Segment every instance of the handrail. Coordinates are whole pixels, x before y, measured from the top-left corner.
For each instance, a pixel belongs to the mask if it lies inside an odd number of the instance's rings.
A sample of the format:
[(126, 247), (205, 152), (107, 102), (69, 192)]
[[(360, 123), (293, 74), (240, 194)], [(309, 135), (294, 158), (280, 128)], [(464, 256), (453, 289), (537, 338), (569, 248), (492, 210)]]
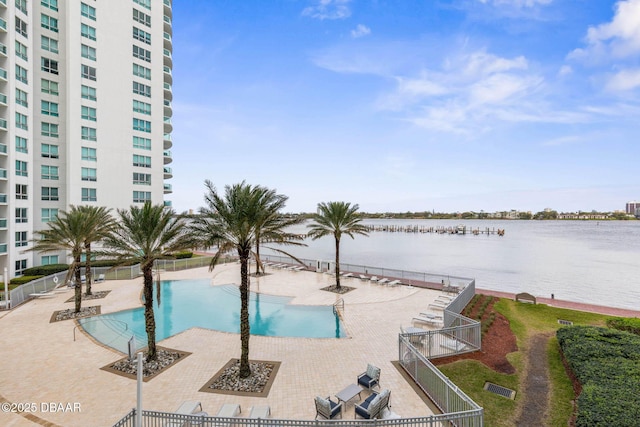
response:
[[(83, 321), (81, 324), (75, 326), (73, 330), (74, 343), (76, 341), (76, 337), (75, 333), (76, 329), (82, 326), (87, 323), (96, 322), (105, 322), (101, 319), (91, 319)], [(109, 319), (109, 321), (114, 322), (122, 323), (125, 325), (125, 329), (122, 331), (118, 333), (121, 334), (128, 330), (128, 324), (125, 322), (120, 320), (114, 319)]]
[(343, 298), (339, 298), (333, 305), (333, 313), (339, 315), (339, 310), (340, 306), (342, 308), (342, 312), (344, 312), (345, 305), (344, 300)]

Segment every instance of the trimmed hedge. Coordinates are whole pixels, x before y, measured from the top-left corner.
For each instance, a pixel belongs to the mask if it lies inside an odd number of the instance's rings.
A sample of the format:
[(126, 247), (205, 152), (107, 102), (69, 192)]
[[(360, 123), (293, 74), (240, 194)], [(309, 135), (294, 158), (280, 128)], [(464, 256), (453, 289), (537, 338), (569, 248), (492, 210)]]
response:
[(21, 285), (28, 282), (44, 277), (43, 275), (35, 275), (31, 276), (23, 275), (24, 276), (17, 277), (10, 280), (10, 285)]
[(184, 252), (180, 252), (175, 254), (175, 258), (177, 259), (181, 259), (192, 258), (193, 256), (193, 252), (186, 251)]
[(569, 365), (578, 380), (583, 385), (582, 392), (577, 400), (578, 408), (575, 426), (580, 427), (607, 426), (640, 426), (640, 395), (637, 388), (640, 383), (640, 337), (627, 332), (604, 328), (583, 326), (563, 327), (557, 331), (558, 342)]
[(611, 328), (632, 333), (636, 335), (640, 335), (640, 318), (615, 318), (613, 319), (609, 319), (606, 323), (609, 328)]
[(45, 276), (68, 270), (69, 265), (65, 264), (51, 264), (47, 265), (37, 266), (25, 269), (23, 273), (24, 276)]

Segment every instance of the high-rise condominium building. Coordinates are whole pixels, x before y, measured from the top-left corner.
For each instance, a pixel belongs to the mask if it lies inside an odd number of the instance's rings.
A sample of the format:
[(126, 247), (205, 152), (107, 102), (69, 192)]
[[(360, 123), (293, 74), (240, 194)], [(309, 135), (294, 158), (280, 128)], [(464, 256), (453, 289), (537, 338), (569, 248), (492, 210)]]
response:
[(33, 265), (69, 262), (65, 253), (49, 254), (26, 252), (36, 231), (43, 229), (51, 219), (71, 205), (89, 205), (124, 208), (146, 202), (163, 203), (164, 194), (171, 194), (171, 185), (164, 182), (171, 177), (171, 155), (172, 45), (172, 0), (0, 0), (0, 275), (6, 267), (10, 279)]

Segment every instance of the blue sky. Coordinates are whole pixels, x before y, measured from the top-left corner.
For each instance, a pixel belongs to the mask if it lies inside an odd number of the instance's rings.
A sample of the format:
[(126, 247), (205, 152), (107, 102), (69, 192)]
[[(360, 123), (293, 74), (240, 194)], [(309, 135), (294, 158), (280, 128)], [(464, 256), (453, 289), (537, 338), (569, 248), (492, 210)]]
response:
[(289, 197), (287, 212), (312, 212), (320, 201), (345, 201), (356, 203), (366, 212), (542, 210), (547, 207), (562, 211), (624, 209), (625, 202), (640, 198), (638, 163), (640, 156), (640, 0), (392, 0), (173, 0), (173, 180), (172, 206), (179, 212), (203, 206), (204, 180), (211, 179), (219, 189), (243, 180), (273, 188)]

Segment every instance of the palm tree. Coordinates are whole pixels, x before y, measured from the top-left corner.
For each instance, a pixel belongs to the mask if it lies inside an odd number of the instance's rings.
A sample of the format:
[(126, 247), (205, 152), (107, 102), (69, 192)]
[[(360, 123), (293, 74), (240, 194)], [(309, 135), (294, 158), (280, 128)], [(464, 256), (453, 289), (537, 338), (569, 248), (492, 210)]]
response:
[(248, 304), (249, 296), (249, 261), (253, 245), (262, 240), (267, 240), (281, 244), (298, 244), (299, 236), (287, 233), (282, 229), (290, 224), (279, 212), (288, 198), (263, 187), (249, 185), (244, 182), (226, 187), (224, 196), (219, 195), (213, 184), (208, 179), (205, 183), (207, 190), (205, 197), (206, 207), (200, 209), (192, 227), (193, 233), (201, 238), (201, 247), (218, 246), (209, 266), (212, 271), (222, 255), (235, 250), (240, 258), (240, 272), (241, 276), (240, 293), (241, 306), (240, 311), (240, 326), (241, 352), (239, 378), (248, 378), (251, 374), (249, 359), (249, 346), (250, 330)]
[[(186, 231), (184, 217), (175, 215), (174, 211), (160, 204), (154, 205), (147, 201), (143, 207), (131, 206), (129, 210), (118, 210), (119, 222), (115, 224), (111, 233), (105, 240), (106, 255), (112, 256), (121, 264), (130, 262), (139, 263), (143, 274), (143, 291), (145, 315), (145, 325), (148, 342), (148, 350), (146, 361), (149, 362), (157, 359), (155, 336), (156, 329), (153, 306), (153, 265), (156, 260), (170, 258), (174, 253), (194, 248), (194, 242)], [(160, 298), (158, 281), (157, 297), (159, 302)]]
[(318, 212), (312, 217), (313, 223), (308, 225), (310, 229), (307, 235), (314, 240), (329, 235), (333, 235), (335, 239), (335, 267), (336, 287), (340, 289), (340, 263), (339, 259), (340, 249), (340, 240), (343, 234), (350, 236), (353, 240), (355, 234), (369, 236), (366, 227), (359, 223), (363, 220), (357, 212), (359, 206), (356, 204), (352, 206), (347, 202), (323, 202), (318, 205)]
[(114, 221), (110, 213), (111, 209), (105, 207), (85, 206), (79, 206), (78, 209), (84, 214), (86, 223), (86, 233), (84, 241), (84, 249), (86, 257), (85, 266), (86, 290), (86, 295), (92, 295), (91, 288), (92, 281), (91, 264), (92, 252), (91, 247), (92, 243), (102, 240), (108, 235), (114, 224)]
[(65, 283), (75, 276), (75, 313), (79, 313), (81, 309), (82, 294), (80, 269), (78, 267), (80, 262), (86, 236), (87, 236), (86, 216), (82, 210), (72, 205), (69, 212), (61, 210), (53, 221), (48, 222), (48, 229), (34, 232), (40, 237), (33, 239), (33, 247), (28, 251), (47, 252), (67, 251), (71, 253), (72, 261), (66, 278)]

